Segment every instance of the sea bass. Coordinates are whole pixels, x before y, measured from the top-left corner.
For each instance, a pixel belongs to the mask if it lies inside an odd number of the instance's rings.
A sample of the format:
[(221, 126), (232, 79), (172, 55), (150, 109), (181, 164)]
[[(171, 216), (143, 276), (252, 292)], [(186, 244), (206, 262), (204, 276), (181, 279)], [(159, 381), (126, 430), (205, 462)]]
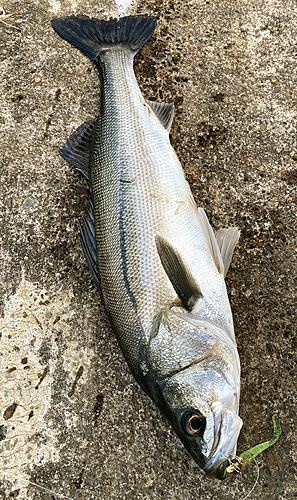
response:
[(225, 477), (228, 459), (234, 456), (242, 422), (238, 415), (240, 386), (240, 363), (236, 346), (232, 316), (224, 280), (239, 234), (238, 228), (221, 229), (215, 236), (204, 211), (196, 206), (179, 161), (170, 143), (169, 134), (174, 112), (173, 104), (146, 101), (140, 92), (133, 69), (133, 58), (151, 36), (156, 26), (156, 18), (140, 14), (106, 22), (80, 15), (51, 20), (52, 27), (59, 35), (94, 61), (101, 77), (101, 109), (97, 119), (84, 124), (71, 136), (61, 152), (62, 157), (81, 171), (90, 180), (93, 196), (93, 203), (80, 228), (82, 245), (88, 264), (98, 288), (111, 324), (132, 373), (140, 385), (169, 421), (187, 450), (206, 473), (215, 473), (220, 480)]

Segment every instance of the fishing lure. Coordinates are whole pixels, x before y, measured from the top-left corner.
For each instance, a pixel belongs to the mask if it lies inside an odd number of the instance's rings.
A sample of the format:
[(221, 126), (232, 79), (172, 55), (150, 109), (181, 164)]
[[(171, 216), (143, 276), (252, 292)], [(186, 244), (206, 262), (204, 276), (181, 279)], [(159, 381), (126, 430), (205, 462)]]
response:
[(245, 466), (253, 461), (255, 457), (268, 448), (275, 444), (279, 437), (281, 433), (281, 428), (277, 417), (273, 414), (272, 419), (274, 427), (274, 433), (272, 438), (268, 441), (259, 444), (242, 453), (239, 457), (236, 457), (237, 461), (235, 462), (231, 462), (225, 470), (229, 473), (236, 473), (241, 471)]

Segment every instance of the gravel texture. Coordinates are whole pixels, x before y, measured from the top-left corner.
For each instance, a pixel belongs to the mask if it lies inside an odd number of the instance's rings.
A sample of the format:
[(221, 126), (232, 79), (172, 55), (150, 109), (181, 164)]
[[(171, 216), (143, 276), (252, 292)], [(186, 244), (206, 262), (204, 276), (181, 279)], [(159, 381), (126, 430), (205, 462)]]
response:
[[(90, 191), (83, 177), (59, 157), (59, 149), (82, 122), (96, 116), (100, 92), (99, 79), (91, 62), (55, 34), (48, 23), (55, 16), (79, 13), (101, 18), (133, 13), (150, 13), (159, 17), (156, 33), (135, 59), (135, 72), (145, 97), (175, 103), (176, 111), (171, 137), (198, 205), (205, 209), (215, 230), (236, 224), (242, 232), (227, 279), (242, 367), (242, 391), (240, 411), (244, 424), (239, 441), (239, 452), (272, 437), (272, 414), (278, 415), (283, 431), (278, 443), (258, 457), (260, 471), (258, 483), (250, 499), (291, 500), (297, 497), (296, 337), (297, 185), (296, 105), (297, 19), (296, 3), (289, 0), (211, 0), (207, 1), (151, 0), (104, 2), (72, 0), (0, 1), (0, 184), (0, 281), (0, 497), (33, 500), (67, 498), (90, 500), (123, 499), (158, 500), (230, 499), (243, 500), (255, 482), (258, 470), (254, 464), (223, 482), (204, 475), (188, 455), (159, 412), (139, 388), (129, 372), (110, 327), (82, 255), (76, 220), (85, 213)], [(30, 484), (28, 480), (56, 492), (49, 493)]]

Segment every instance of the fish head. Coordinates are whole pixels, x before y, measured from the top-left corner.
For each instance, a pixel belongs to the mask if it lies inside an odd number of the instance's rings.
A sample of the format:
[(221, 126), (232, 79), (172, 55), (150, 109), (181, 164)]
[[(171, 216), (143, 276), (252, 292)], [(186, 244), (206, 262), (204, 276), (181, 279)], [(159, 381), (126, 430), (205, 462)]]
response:
[(154, 399), (167, 418), (188, 451), (194, 459), (207, 474), (214, 474), (221, 479), (225, 478), (228, 460), (234, 456), (242, 421), (238, 415), (240, 386), (240, 365), (236, 346), (226, 331), (219, 326), (204, 318), (198, 318), (179, 307), (163, 311), (156, 320), (151, 332), (148, 353), (148, 362), (158, 388), (158, 396)]

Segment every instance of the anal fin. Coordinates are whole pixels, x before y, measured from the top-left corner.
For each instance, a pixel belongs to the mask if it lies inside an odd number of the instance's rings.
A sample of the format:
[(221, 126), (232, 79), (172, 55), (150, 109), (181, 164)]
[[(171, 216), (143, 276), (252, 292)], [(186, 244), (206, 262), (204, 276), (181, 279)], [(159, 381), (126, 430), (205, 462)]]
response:
[(174, 103), (161, 103), (147, 100), (146, 102), (151, 108), (161, 123), (169, 133), (172, 125), (174, 114)]
[(62, 158), (66, 160), (84, 174), (87, 179), (90, 180), (89, 163), (90, 153), (92, 146), (93, 139), (95, 131), (96, 119), (89, 121), (82, 124), (69, 138), (64, 146), (60, 151)]
[(185, 308), (190, 311), (198, 300), (202, 295), (201, 291), (190, 271), (180, 255), (174, 247), (170, 243), (160, 236), (156, 236), (156, 245), (159, 256), (164, 269), (174, 289), (181, 300)]

